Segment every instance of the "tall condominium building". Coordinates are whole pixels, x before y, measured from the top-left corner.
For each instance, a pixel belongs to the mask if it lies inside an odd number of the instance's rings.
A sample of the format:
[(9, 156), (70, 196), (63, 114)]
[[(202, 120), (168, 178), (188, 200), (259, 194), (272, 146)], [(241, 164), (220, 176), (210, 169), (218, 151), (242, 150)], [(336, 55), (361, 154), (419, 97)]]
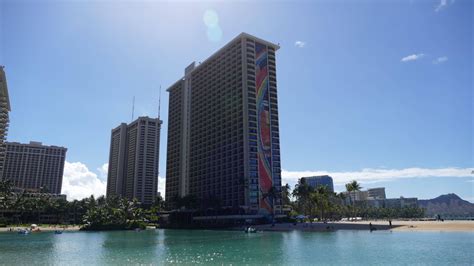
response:
[(158, 179), (159, 153), (160, 132), (162, 121), (158, 119), (146, 117), (140, 117), (129, 124), (123, 123), (112, 131), (111, 138), (108, 173), (107, 186), (107, 196), (117, 195), (131, 199), (135, 198), (144, 205), (151, 205), (155, 200), (157, 195)]
[(166, 184), (166, 199), (172, 201), (178, 197), (194, 194), (204, 206), (209, 199), (218, 200), (222, 207), (245, 209), (246, 213), (267, 214), (279, 211), (280, 199), (281, 186), (280, 149), (275, 54), (279, 46), (243, 32), (206, 60), (197, 66), (193, 63), (185, 69), (185, 75), (169, 88), (169, 113)]
[(322, 175), (320, 176), (304, 177), (304, 178), (310, 187), (316, 188), (320, 186), (327, 186), (328, 190), (332, 192), (334, 192), (334, 188), (333, 181), (332, 177), (331, 177), (327, 175)]
[(0, 66), (0, 177), (2, 176), (5, 160), (5, 152), (6, 148), (5, 145), (6, 137), (8, 132), (9, 118), (9, 113), (11, 110), (10, 104), (7, 84), (6, 77), (3, 66)]
[(41, 145), (43, 144), (39, 142), (31, 142), (28, 144), (24, 144), (13, 142), (6, 142), (6, 156), (5, 165), (2, 178), (12, 180), (14, 186), (30, 192), (48, 192), (54, 194), (61, 194), (61, 189), (67, 148), (62, 147)]

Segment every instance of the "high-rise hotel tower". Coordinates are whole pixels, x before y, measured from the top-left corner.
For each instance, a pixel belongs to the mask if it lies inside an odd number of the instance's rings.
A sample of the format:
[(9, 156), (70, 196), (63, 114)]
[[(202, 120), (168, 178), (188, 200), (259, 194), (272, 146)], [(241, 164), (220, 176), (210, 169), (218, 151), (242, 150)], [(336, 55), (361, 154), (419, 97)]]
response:
[(112, 195), (117, 195), (131, 199), (135, 198), (144, 205), (150, 205), (155, 201), (157, 193), (158, 183), (159, 148), (160, 132), (162, 121), (156, 118), (140, 117), (129, 124), (123, 123), (111, 131), (111, 138), (106, 195), (108, 197)]
[(279, 46), (243, 32), (206, 60), (197, 66), (193, 63), (185, 69), (185, 75), (167, 90), (170, 94), (167, 157), (166, 188), (166, 197), (169, 201), (188, 195), (195, 195), (202, 204), (217, 200), (222, 208), (243, 209), (250, 214), (268, 214), (279, 211), (281, 187), (280, 149), (275, 54)]
[(29, 144), (25, 144), (14, 142), (6, 142), (6, 156), (2, 178), (11, 180), (14, 187), (20, 188), (30, 192), (45, 192), (55, 194), (61, 193), (64, 168), (67, 148), (55, 146), (48, 146), (44, 145), (40, 142), (35, 142), (31, 141)]
[(10, 104), (7, 84), (6, 77), (3, 66), (0, 66), (0, 177), (2, 177), (2, 173), (4, 168), (5, 162), (6, 147), (5, 144), (6, 138), (8, 131), (9, 120)]

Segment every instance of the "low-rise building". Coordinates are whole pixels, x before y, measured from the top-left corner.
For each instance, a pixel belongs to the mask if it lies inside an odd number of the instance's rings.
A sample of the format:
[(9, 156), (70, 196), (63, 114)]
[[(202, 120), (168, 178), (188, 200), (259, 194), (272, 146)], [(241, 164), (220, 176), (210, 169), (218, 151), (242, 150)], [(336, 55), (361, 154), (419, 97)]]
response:
[(359, 201), (367, 201), (368, 197), (368, 191), (353, 191), (351, 192), (343, 192), (343, 193), (345, 196), (345, 203), (348, 204), (352, 204)]
[(369, 207), (380, 208), (385, 206), (385, 199), (368, 199), (367, 202), (367, 206)]
[(346, 196), (345, 201), (346, 205), (356, 204), (361, 206), (365, 206), (379, 208), (381, 207), (390, 208), (418, 207), (418, 198), (403, 198), (405, 197), (387, 199), (386, 196), (384, 187), (377, 188), (372, 188), (365, 191), (342, 192)]
[(386, 199), (383, 201), (384, 203), (383, 207), (388, 208), (402, 208), (409, 207), (411, 208), (418, 207), (418, 199), (416, 198), (409, 198), (399, 197), (401, 198), (396, 198)]
[(372, 188), (367, 190), (368, 194), (368, 198), (373, 199), (386, 199), (385, 189), (384, 187), (380, 187), (378, 188)]

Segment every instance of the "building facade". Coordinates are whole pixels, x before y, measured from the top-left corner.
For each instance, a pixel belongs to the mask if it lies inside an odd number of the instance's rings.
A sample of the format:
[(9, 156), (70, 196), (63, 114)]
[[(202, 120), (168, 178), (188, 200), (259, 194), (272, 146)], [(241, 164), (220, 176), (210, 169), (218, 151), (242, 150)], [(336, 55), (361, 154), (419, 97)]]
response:
[(398, 198), (384, 199), (384, 207), (389, 208), (403, 208), (407, 207), (412, 208), (418, 207), (418, 199), (416, 198), (407, 198), (402, 197)]
[(8, 88), (6, 79), (6, 75), (4, 71), (4, 67), (0, 65), (0, 177), (2, 177), (2, 173), (4, 168), (5, 160), (5, 156), (6, 148), (5, 143), (8, 131), (9, 119), (9, 113), (11, 110), (9, 98)]
[(347, 192), (347, 191), (343, 193), (346, 195), (346, 203), (349, 204), (359, 201), (366, 201), (368, 198), (368, 191), (355, 191)]
[(60, 194), (61, 192), (66, 153), (67, 149), (63, 147), (41, 145), (43, 144), (39, 142), (31, 142), (28, 144), (24, 144), (13, 142), (6, 142), (6, 152), (4, 169), (2, 179), (10, 179), (15, 187), (22, 189), (29, 192), (45, 192), (53, 194)]
[[(386, 199), (385, 189), (384, 187), (381, 187), (377, 188), (372, 188), (365, 191), (361, 191), (343, 192), (346, 196), (346, 201), (345, 199), (346, 204), (355, 203), (353, 202), (362, 201), (371, 201), (371, 205), (377, 206)], [(378, 200), (383, 200), (381, 201), (376, 201)]]
[(248, 213), (270, 214), (280, 205), (281, 181), (281, 172), (279, 130), (275, 53), (279, 46), (247, 34), (243, 32), (206, 60), (197, 66), (193, 63), (185, 69), (185, 75), (168, 89), (169, 95), (169, 113), (166, 185), (166, 199), (171, 202), (178, 197), (193, 195), (205, 206), (207, 201), (218, 201), (223, 208), (243, 209)]
[(144, 205), (151, 205), (155, 200), (157, 195), (158, 183), (159, 151), (161, 120), (147, 117), (140, 117), (129, 124), (124, 123), (112, 130), (111, 137), (107, 184), (107, 197), (117, 195), (131, 199), (135, 198)]
[(331, 177), (327, 175), (323, 175), (321, 176), (303, 177), (306, 180), (307, 184), (313, 188), (316, 188), (320, 186), (326, 186), (330, 192), (334, 192), (334, 188), (333, 181), (332, 177)]
[(386, 199), (385, 189), (384, 187), (380, 187), (378, 188), (372, 188), (367, 190), (368, 194), (368, 198), (371, 199)]

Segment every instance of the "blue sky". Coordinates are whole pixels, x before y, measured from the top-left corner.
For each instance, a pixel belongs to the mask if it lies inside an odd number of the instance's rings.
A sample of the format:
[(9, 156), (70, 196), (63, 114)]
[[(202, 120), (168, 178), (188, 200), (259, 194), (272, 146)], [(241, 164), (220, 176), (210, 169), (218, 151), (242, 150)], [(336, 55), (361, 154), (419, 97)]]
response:
[[(186, 2), (128, 1), (16, 1), (2, 0), (0, 6), (0, 64), (5, 65), (12, 106), (9, 141), (27, 142), (31, 140), (68, 147), (64, 191), (74, 198), (91, 192), (100, 193), (105, 188), (104, 173), (100, 168), (108, 161), (110, 130), (120, 123), (131, 121), (132, 97), (136, 96), (135, 115), (157, 116), (159, 85), (163, 86), (161, 116), (164, 121), (161, 139), (160, 177), (165, 175), (168, 96), (165, 89), (181, 77), (186, 66), (193, 61), (202, 61), (242, 31), (281, 45), (277, 55), (277, 67), (283, 176), (292, 185), (299, 175), (326, 172), (335, 176), (336, 190), (342, 190), (344, 182), (351, 179), (361, 180), (363, 187), (386, 186), (388, 196), (416, 196), (427, 199), (444, 193), (453, 192), (474, 202), (473, 161), (473, 2), (468, 0), (344, 1), (287, 1)], [(204, 20), (205, 14), (218, 16), (210, 31)], [(162, 177), (159, 190), (164, 190)]]

